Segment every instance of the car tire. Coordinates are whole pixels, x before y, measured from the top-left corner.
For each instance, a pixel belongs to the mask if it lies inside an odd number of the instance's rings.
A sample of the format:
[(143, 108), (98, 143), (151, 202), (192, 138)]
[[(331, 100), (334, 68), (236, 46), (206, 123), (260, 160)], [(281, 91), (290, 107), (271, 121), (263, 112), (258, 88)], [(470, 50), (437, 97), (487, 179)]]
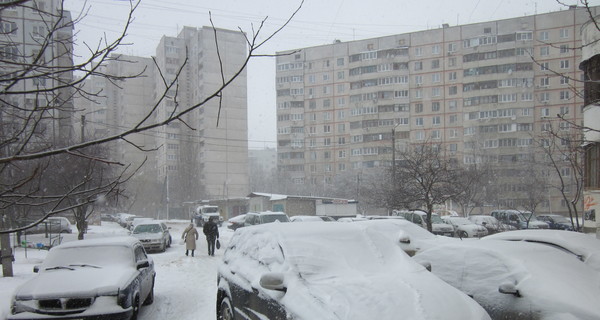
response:
[(130, 318), (130, 320), (136, 320), (138, 319), (138, 315), (140, 308), (140, 306), (139, 299), (140, 301), (139, 294), (136, 294), (133, 300), (132, 305), (132, 314)]
[(151, 305), (153, 303), (154, 299), (154, 280), (153, 280), (151, 289), (148, 295), (144, 301), (143, 305)]
[(222, 301), (220, 307), (220, 312), (217, 316), (217, 320), (232, 320), (234, 319), (233, 310), (231, 303), (228, 297), (225, 297)]
[(167, 243), (165, 242), (163, 242), (163, 244), (161, 248), (160, 252), (165, 252), (167, 247)]
[(469, 236), (467, 232), (465, 231), (461, 231), (460, 233), (460, 237), (463, 238), (468, 238)]

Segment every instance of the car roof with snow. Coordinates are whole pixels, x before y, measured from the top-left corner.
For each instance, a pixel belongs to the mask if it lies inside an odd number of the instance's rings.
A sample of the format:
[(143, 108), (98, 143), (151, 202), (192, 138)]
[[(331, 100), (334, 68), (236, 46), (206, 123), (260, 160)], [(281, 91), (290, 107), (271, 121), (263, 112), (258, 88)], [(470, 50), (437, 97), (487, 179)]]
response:
[(111, 237), (92, 239), (87, 239), (83, 240), (66, 242), (58, 246), (52, 248), (51, 250), (59, 249), (63, 249), (77, 247), (85, 247), (108, 246), (114, 245), (131, 246), (136, 243), (140, 241), (136, 238), (128, 236), (124, 236), (122, 237)]

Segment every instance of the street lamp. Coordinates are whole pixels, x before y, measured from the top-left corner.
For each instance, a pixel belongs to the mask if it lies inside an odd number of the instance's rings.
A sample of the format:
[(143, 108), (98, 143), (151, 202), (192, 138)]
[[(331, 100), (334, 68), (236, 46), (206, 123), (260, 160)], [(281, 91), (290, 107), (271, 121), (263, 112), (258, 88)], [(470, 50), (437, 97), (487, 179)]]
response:
[(86, 115), (98, 112), (102, 112), (106, 110), (106, 108), (101, 108), (99, 109), (98, 109), (84, 113), (81, 116), (80, 124), (81, 132), (81, 143), (84, 143), (85, 141), (85, 131)]
[(392, 129), (392, 176), (393, 188), (397, 187), (396, 186), (396, 152), (395, 133), (395, 128), (402, 123), (397, 123)]

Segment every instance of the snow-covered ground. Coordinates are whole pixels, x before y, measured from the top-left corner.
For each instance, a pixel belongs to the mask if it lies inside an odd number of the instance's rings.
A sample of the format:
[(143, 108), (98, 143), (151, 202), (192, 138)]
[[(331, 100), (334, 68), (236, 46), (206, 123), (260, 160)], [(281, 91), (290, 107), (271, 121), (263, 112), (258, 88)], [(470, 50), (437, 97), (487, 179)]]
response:
[[(154, 261), (157, 274), (155, 285), (155, 297), (153, 305), (142, 307), (140, 314), (140, 319), (177, 319), (181, 320), (192, 319), (196, 320), (215, 319), (217, 266), (222, 257), (223, 249), (230, 238), (233, 232), (224, 225), (220, 230), (220, 240), (223, 248), (215, 251), (215, 257), (207, 256), (207, 246), (201, 228), (197, 228), (200, 234), (195, 257), (185, 256), (185, 246), (180, 243), (182, 232), (189, 222), (181, 220), (167, 221), (173, 240), (172, 246), (163, 253), (149, 253)], [(33, 276), (33, 266), (41, 263), (47, 254), (46, 250), (15, 248), (14, 277), (0, 277), (0, 319), (5, 319), (10, 311), (10, 302), (14, 289), (23, 282)], [(91, 226), (85, 239), (126, 235), (129, 233), (116, 223), (103, 221), (101, 226)], [(77, 234), (68, 234), (63, 241), (76, 241)], [(30, 235), (30, 240), (36, 237)]]

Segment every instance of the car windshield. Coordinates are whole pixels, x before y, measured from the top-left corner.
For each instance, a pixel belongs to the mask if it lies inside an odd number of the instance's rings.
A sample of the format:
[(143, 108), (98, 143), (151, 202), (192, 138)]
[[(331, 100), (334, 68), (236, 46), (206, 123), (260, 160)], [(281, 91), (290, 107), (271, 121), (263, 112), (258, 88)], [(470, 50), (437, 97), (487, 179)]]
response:
[(203, 208), (202, 211), (204, 213), (218, 213), (218, 207), (205, 207), (207, 208)]
[(289, 222), (289, 220), (287, 216), (283, 214), (279, 215), (274, 214), (270, 214), (268, 215), (261, 215), (261, 219), (262, 223), (269, 223), (277, 221), (282, 222)]
[(437, 224), (439, 224), (444, 223), (444, 222), (439, 215), (432, 215), (432, 223)]
[(63, 266), (67, 267), (71, 265), (85, 265), (98, 266), (121, 265), (126, 265), (134, 262), (132, 249), (125, 246), (113, 245), (93, 246), (80, 247), (56, 248), (50, 251), (47, 256), (42, 265), (41, 270)]
[(158, 233), (162, 232), (162, 231), (161, 227), (157, 224), (142, 224), (144, 225), (140, 225), (136, 226), (133, 232), (134, 234), (145, 233)]

